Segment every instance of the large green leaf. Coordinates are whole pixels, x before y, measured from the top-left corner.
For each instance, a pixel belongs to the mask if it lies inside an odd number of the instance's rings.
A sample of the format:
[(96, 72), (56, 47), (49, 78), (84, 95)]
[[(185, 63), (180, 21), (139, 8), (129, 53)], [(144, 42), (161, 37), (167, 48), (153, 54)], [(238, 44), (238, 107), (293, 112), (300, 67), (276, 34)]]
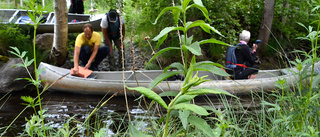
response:
[(195, 4), (191, 4), (193, 5), (187, 7), (186, 10), (188, 10), (190, 8), (195, 7), (201, 10), (203, 14), (209, 22), (211, 22), (210, 18), (209, 18), (207, 9), (202, 5), (198, 5), (196, 2)]
[(177, 96), (179, 92), (175, 91), (165, 91), (167, 92), (163, 92), (159, 94), (160, 97), (173, 96), (173, 97)]
[(203, 108), (199, 106), (193, 104), (179, 103), (180, 104), (176, 104), (172, 106), (172, 109), (179, 110), (188, 110), (200, 115), (209, 115), (209, 113)]
[(204, 64), (206, 65), (200, 65), (194, 68), (196, 69), (193, 70), (198, 71), (208, 71), (214, 74), (216, 74), (222, 76), (230, 76), (230, 74), (229, 74), (224, 70), (215, 66), (211, 65)]
[(214, 131), (208, 124), (205, 120), (193, 115), (192, 115), (188, 117), (188, 122), (189, 122), (196, 127), (202, 131), (208, 136), (210, 137), (214, 137), (215, 136)]
[(183, 27), (167, 27), (163, 29), (156, 37), (151, 40), (156, 41), (162, 37), (166, 35), (170, 32), (176, 30), (178, 30), (185, 31)]
[(186, 130), (186, 129), (188, 125), (188, 118), (190, 114), (190, 111), (184, 110), (185, 111), (181, 110), (179, 112), (179, 117), (182, 123), (184, 129)]
[(164, 73), (165, 72), (171, 68), (173, 67), (179, 69), (177, 70), (185, 71), (184, 67), (181, 63), (177, 62), (173, 63), (169, 66), (164, 69)]
[(189, 91), (185, 94), (188, 95), (195, 95), (210, 94), (208, 93), (215, 94), (223, 94), (237, 98), (237, 97), (230, 93), (222, 89), (216, 88), (200, 88), (198, 89), (189, 89)]
[(160, 17), (166, 12), (170, 10), (175, 10), (173, 9), (178, 10), (181, 12), (183, 12), (183, 9), (182, 11), (181, 6), (176, 6), (172, 7), (167, 7), (162, 10), (156, 19), (154, 23), (151, 24), (155, 25)]
[(203, 65), (213, 65), (219, 67), (224, 67), (224, 66), (218, 63), (215, 63), (211, 61), (200, 61), (202, 62), (198, 62), (193, 66), (196, 67)]
[(167, 37), (168, 35), (167, 34), (165, 35), (159, 39), (155, 48), (153, 49), (155, 50), (159, 48)]
[(186, 23), (186, 26), (187, 30), (191, 28), (196, 27), (207, 24), (202, 20), (197, 20), (193, 22), (189, 21)]
[(184, 72), (182, 71), (169, 71), (171, 72), (167, 72), (163, 73), (157, 77), (149, 84), (148, 88), (151, 89), (153, 88), (159, 83), (170, 77), (178, 74), (182, 74)]
[(200, 48), (199, 42), (195, 42), (189, 46), (185, 46), (185, 48), (186, 48), (193, 54), (198, 56), (202, 55), (201, 50), (201, 46)]
[(153, 91), (147, 88), (143, 87), (134, 87), (136, 88), (126, 87), (130, 90), (135, 90), (146, 96), (148, 98), (155, 101), (163, 107), (167, 109), (168, 109), (168, 106), (167, 105), (162, 98)]
[(200, 6), (204, 7), (204, 6), (201, 0), (193, 0), (194, 3)]
[(183, 0), (182, 7), (183, 10), (186, 11), (186, 9), (189, 4), (191, 0)]
[(152, 60), (153, 62), (153, 58), (154, 59), (161, 54), (167, 51), (172, 50), (180, 50), (180, 48), (178, 47), (167, 47), (169, 48), (165, 48), (156, 53), (149, 61), (146, 65), (147, 67), (149, 65)]
[(129, 132), (132, 137), (151, 137), (153, 136), (143, 134), (143, 133), (136, 129), (135, 126), (134, 127), (130, 121), (129, 124)]
[(175, 104), (183, 103), (188, 102), (195, 98), (197, 95), (183, 95), (179, 97), (174, 103)]
[(203, 40), (199, 42), (200, 44), (213, 43), (223, 45), (229, 46), (230, 45), (222, 41), (217, 40), (213, 38), (210, 39), (204, 40)]

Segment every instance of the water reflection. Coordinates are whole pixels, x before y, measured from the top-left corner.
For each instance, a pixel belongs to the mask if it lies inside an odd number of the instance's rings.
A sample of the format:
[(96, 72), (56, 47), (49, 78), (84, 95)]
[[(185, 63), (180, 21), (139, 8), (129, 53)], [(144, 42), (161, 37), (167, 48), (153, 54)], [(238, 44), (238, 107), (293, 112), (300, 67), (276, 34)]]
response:
[[(73, 116), (75, 120), (83, 122), (96, 107), (100, 108), (89, 120), (89, 122), (99, 121), (101, 125), (97, 125), (104, 134), (110, 135), (116, 132), (122, 132), (118, 129), (127, 130), (127, 119), (125, 119), (127, 114), (126, 102), (124, 96), (115, 96), (108, 100), (111, 96), (95, 95), (86, 95), (57, 92), (50, 92), (48, 91), (42, 95), (42, 103), (43, 109), (49, 110), (45, 113), (48, 114), (46, 120), (50, 121), (51, 128), (63, 128), (63, 124)], [(9, 95), (4, 99), (0, 101), (2, 107), (0, 110), (0, 127), (8, 126), (17, 115), (26, 107), (20, 103), (24, 103), (19, 97), (29, 95), (35, 97), (35, 92), (22, 92), (13, 93)], [(131, 119), (135, 119), (139, 121), (139, 125), (142, 130), (148, 129), (149, 116), (144, 103), (143, 100), (134, 100), (139, 97), (129, 97), (128, 102)], [(28, 108), (17, 120), (6, 134), (8, 136), (15, 136), (22, 132), (24, 128), (23, 125), (26, 123), (25, 118), (29, 118), (34, 112), (32, 108)], [(195, 99), (196, 104), (203, 106), (213, 105), (212, 107), (218, 108), (223, 106), (220, 100), (216, 97), (207, 98), (205, 97), (200, 97)], [(162, 107), (149, 109), (149, 113), (157, 115), (151, 116), (151, 119), (159, 119), (158, 114), (159, 110), (162, 114), (166, 112)], [(252, 107), (260, 103), (252, 104), (246, 103)], [(107, 100), (109, 101), (103, 106), (99, 106)], [(247, 102), (252, 102), (251, 97), (249, 97)], [(152, 101), (146, 99), (148, 105)], [(0, 129), (2, 134), (3, 129)], [(82, 128), (81, 130), (86, 130)]]

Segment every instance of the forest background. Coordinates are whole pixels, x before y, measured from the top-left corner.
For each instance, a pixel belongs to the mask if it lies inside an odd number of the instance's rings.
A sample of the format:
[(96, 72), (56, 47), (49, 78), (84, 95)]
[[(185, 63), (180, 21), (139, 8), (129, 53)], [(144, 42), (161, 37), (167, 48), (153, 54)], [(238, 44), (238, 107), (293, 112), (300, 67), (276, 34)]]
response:
[[(258, 50), (259, 61), (261, 69), (281, 68), (286, 67), (287, 62), (282, 58), (288, 58), (291, 60), (300, 57), (290, 51), (298, 50), (307, 51), (311, 50), (310, 41), (302, 40), (296, 38), (305, 36), (309, 33), (297, 23), (299, 23), (316, 28), (315, 24), (311, 23), (319, 17), (312, 13), (313, 0), (277, 0), (226, 0), (222, 1), (218, 0), (202, 0), (203, 4), (208, 10), (211, 21), (209, 24), (219, 31), (224, 37), (214, 34), (209, 34), (203, 31), (199, 28), (192, 29), (188, 34), (196, 36), (194, 40), (214, 38), (218, 40), (223, 41), (231, 45), (238, 43), (238, 36), (240, 31), (244, 29), (251, 31), (251, 43), (258, 39), (267, 39), (265, 44), (261, 45)], [(173, 4), (180, 5), (180, 0), (159, 0), (155, 1), (149, 0), (126, 0), (121, 2), (122, 10), (123, 15), (126, 21), (126, 39), (130, 39), (132, 33), (133, 35), (133, 40), (141, 49), (150, 50), (148, 43), (143, 39), (148, 36), (152, 38), (156, 36), (163, 28), (174, 25), (172, 15), (168, 11), (166, 16), (162, 16), (156, 25), (151, 24), (154, 22), (161, 10)], [(84, 0), (85, 14), (91, 14), (106, 13), (110, 8), (119, 9), (119, 1), (115, 0)], [(204, 55), (196, 60), (209, 60), (223, 64), (225, 59), (225, 52), (228, 47), (215, 44), (203, 44), (201, 48)], [(0, 9), (25, 9), (23, 1), (1, 0)], [(173, 52), (160, 57), (160, 61), (162, 65), (166, 66), (181, 59), (179, 53)], [(168, 37), (160, 48), (179, 46), (178, 34), (174, 33), (170, 33)], [(208, 22), (202, 14), (197, 10), (188, 10), (188, 15), (187, 20), (193, 21), (198, 20), (203, 20)], [(49, 12), (54, 11), (54, 0), (41, 0), (37, 1), (46, 5)], [(265, 21), (271, 21), (270, 28), (266, 26)], [(262, 28), (271, 35), (268, 36), (262, 33)], [(66, 0), (69, 9), (70, 0)], [(152, 42), (151, 45), (156, 45), (156, 42)], [(263, 15), (269, 13), (269, 17)], [(65, 0), (55, 0), (63, 2)]]

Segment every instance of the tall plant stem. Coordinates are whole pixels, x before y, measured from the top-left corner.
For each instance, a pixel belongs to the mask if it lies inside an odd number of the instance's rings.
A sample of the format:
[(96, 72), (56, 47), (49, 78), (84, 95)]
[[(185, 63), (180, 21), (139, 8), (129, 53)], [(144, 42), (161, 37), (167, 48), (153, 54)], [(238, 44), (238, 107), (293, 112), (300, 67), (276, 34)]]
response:
[(181, 96), (182, 96), (182, 91), (180, 91), (176, 97), (172, 100), (168, 106), (167, 113), (168, 111), (166, 119), (165, 128), (164, 135), (162, 136), (167, 137), (168, 133), (166, 132), (168, 132), (168, 128), (170, 116), (171, 110), (172, 112), (171, 108), (175, 103), (177, 99)]
[(320, 22), (318, 21), (317, 33), (315, 39), (316, 37), (315, 41), (316, 40), (314, 45), (312, 45), (312, 67), (311, 74), (310, 87), (309, 89), (307, 101), (305, 109), (303, 118), (303, 122), (305, 121), (309, 106), (310, 102), (310, 100), (312, 92), (313, 79), (314, 73), (314, 67), (317, 57), (317, 44), (319, 33), (320, 26)]
[[(120, 47), (122, 55), (122, 60), (123, 80), (122, 78), (123, 82), (123, 87), (125, 95), (126, 107), (128, 115), (129, 122), (130, 121), (131, 121), (129, 108), (128, 103), (127, 95), (126, 93), (125, 80), (124, 69), (125, 71), (124, 62), (124, 47), (122, 47), (123, 43), (123, 38), (122, 29), (123, 31), (122, 25), (121, 25), (120, 26), (120, 37), (121, 35), (120, 41), (121, 39)], [(120, 16), (120, 25), (121, 23), (122, 24), (122, 0), (119, 0), (119, 4)]]
[(34, 33), (33, 44), (34, 42), (33, 46), (34, 60), (34, 64), (35, 78), (35, 82), (37, 82), (33, 84), (37, 87), (36, 88), (39, 101), (40, 117), (41, 115), (43, 130), (44, 136), (46, 136), (45, 127), (44, 121), (42, 108), (40, 94), (38, 82), (39, 84), (39, 81), (37, 71), (37, 58), (36, 53), (35, 42), (36, 34), (37, 26), (34, 26)]
[[(180, 32), (181, 31), (177, 30), (177, 36), (178, 34), (180, 48), (182, 49), (182, 43), (181, 45), (182, 41), (181, 43), (181, 37)], [(182, 50), (180, 50), (182, 59), (182, 63), (184, 67), (185, 66), (184, 55), (184, 54)], [(172, 0), (172, 5), (175, 6), (174, 0)], [(180, 25), (177, 24), (176, 26), (178, 27)]]
[[(188, 66), (188, 60), (187, 62), (188, 56), (188, 51), (185, 51), (185, 52), (184, 56), (185, 54), (184, 58), (185, 62), (184, 60), (185, 72), (187, 72)], [(188, 23), (186, 21), (186, 13), (184, 10), (183, 15), (183, 24), (184, 24)], [(187, 41), (187, 36), (188, 38), (187, 34), (187, 31), (184, 31), (184, 42), (186, 45)], [(185, 24), (184, 26), (185, 30), (187, 30)], [(182, 59), (183, 61), (183, 58)]]

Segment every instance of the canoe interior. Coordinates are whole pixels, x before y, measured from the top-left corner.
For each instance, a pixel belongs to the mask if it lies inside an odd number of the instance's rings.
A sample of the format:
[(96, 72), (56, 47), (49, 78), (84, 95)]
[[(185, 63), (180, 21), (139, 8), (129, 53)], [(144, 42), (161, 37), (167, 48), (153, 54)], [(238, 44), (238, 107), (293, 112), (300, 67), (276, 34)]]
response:
[[(90, 15), (84, 14), (76, 14), (68, 13), (68, 22), (71, 23), (76, 23), (85, 21), (89, 21), (90, 19)], [(55, 19), (54, 14), (54, 12), (50, 12), (47, 18), (46, 24), (54, 24)]]
[(0, 22), (7, 23), (9, 23), (9, 21), (13, 15), (14, 15), (17, 10), (8, 10), (0, 9)]
[[(115, 81), (121, 81), (124, 73), (125, 80), (126, 81), (135, 81), (136, 79), (142, 82), (147, 81), (151, 81), (163, 73), (163, 71), (159, 70), (149, 70), (147, 71), (137, 71), (134, 73), (131, 71), (126, 71), (123, 73), (122, 71), (113, 71), (105, 72), (101, 71), (93, 72), (92, 75), (93, 78), (98, 80)], [(269, 70), (265, 71), (260, 71), (257, 76), (257, 79), (274, 77), (284, 75), (284, 73), (280, 70)], [(199, 73), (198, 71), (198, 76), (201, 77), (207, 75), (208, 77), (206, 78), (213, 80), (226, 80), (226, 78), (222, 76), (215, 74), (210, 73), (212, 72), (201, 71)], [(181, 73), (180, 76), (183, 76)]]
[[(90, 74), (89, 79), (93, 79), (101, 81), (122, 81), (124, 75), (126, 81), (135, 81), (136, 79), (141, 82), (146, 81), (151, 81), (155, 79), (158, 76), (164, 72), (160, 70), (151, 70), (145, 71), (141, 70), (139, 71), (135, 71), (135, 73), (132, 71), (123, 71), (125, 72), (119, 71), (93, 71), (91, 75)], [(280, 76), (285, 74), (280, 70), (260, 70), (256, 78), (257, 79), (268, 78)], [(222, 76), (214, 74), (204, 71), (200, 71), (198, 74), (199, 77), (207, 75), (208, 77), (206, 78), (213, 80), (226, 80), (226, 78)], [(46, 65), (47, 68), (60, 74), (60, 75), (64, 75), (70, 73), (70, 69), (67, 69), (50, 65)]]

